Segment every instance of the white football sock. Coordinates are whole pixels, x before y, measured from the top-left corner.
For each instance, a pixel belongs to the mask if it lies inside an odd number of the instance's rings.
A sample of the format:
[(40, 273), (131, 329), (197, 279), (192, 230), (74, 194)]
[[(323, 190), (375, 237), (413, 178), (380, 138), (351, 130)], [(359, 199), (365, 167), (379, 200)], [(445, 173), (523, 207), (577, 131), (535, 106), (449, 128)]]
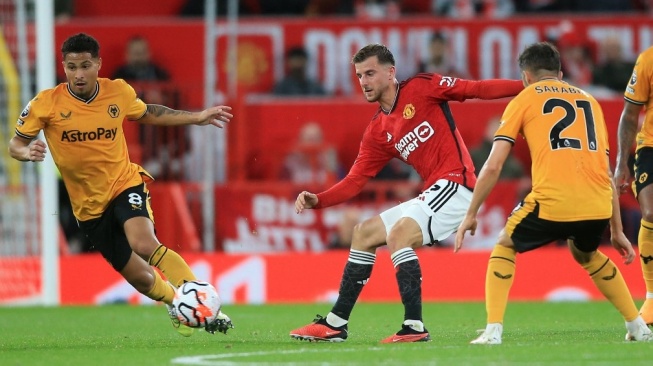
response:
[(334, 327), (341, 327), (347, 324), (348, 322), (347, 320), (343, 319), (336, 315), (331, 312), (329, 312), (326, 318), (327, 323)]

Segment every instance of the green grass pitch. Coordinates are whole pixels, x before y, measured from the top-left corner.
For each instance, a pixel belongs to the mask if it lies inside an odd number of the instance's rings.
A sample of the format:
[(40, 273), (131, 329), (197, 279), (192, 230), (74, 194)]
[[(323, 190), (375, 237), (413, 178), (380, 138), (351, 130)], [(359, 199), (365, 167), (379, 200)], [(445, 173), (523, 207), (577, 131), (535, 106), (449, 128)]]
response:
[(119, 365), (353, 365), (652, 365), (653, 344), (624, 342), (625, 327), (619, 314), (607, 302), (571, 303), (528, 303), (512, 302), (508, 308), (502, 346), (474, 346), (467, 344), (485, 324), (484, 304), (480, 303), (429, 303), (424, 306), (425, 322), (433, 341), (421, 343), (384, 345), (378, 341), (400, 329), (403, 312), (401, 304), (358, 304), (353, 312), (349, 329), (349, 339), (343, 343), (312, 343), (294, 340), (287, 336), (290, 330), (310, 322), (317, 313), (327, 315), (330, 305), (294, 305), (226, 306), (224, 310), (231, 316), (236, 327), (228, 335), (199, 332), (188, 338), (181, 337), (170, 326), (164, 306), (117, 305), (94, 307), (64, 307), (56, 308), (28, 307), (0, 307), (0, 365)]

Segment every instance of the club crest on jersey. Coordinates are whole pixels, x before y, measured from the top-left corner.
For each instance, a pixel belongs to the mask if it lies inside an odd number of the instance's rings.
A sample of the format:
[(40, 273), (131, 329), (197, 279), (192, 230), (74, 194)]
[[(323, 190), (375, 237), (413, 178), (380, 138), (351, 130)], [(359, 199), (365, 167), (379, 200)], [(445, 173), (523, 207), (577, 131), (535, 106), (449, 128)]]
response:
[(119, 116), (120, 112), (119, 107), (115, 104), (111, 104), (108, 108), (108, 113), (112, 118), (116, 118)]
[(20, 118), (25, 118), (29, 115), (31, 104), (31, 102), (28, 102), (28, 103), (23, 110), (20, 115)]
[(413, 104), (409, 103), (404, 107), (403, 114), (403, 118), (406, 119), (411, 119), (414, 117), (415, 113), (415, 108)]
[(635, 70), (634, 69), (632, 75), (630, 79), (629, 85), (634, 86), (636, 84), (637, 80), (637, 74)]

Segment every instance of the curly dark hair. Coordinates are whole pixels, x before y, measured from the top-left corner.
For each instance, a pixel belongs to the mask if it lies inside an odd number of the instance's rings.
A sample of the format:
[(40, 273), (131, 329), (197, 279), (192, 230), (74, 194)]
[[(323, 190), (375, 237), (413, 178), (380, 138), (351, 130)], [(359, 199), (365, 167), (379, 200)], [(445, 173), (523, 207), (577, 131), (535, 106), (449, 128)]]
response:
[(93, 58), (99, 57), (100, 46), (97, 40), (91, 36), (87, 34), (83, 33), (78, 33), (66, 39), (63, 44), (61, 50), (64, 58), (69, 53), (82, 53), (89, 52)]

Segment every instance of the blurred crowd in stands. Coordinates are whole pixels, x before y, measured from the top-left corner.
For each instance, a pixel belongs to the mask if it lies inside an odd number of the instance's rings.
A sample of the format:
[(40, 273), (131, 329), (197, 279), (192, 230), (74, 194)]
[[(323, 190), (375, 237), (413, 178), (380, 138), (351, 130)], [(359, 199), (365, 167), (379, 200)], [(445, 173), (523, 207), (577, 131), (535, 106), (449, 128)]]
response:
[[(240, 0), (238, 11), (240, 15), (249, 16), (274, 15), (309, 16), (335, 15), (350, 16), (365, 18), (392, 18), (401, 15), (429, 14), (448, 17), (462, 18), (479, 16), (504, 17), (518, 13), (541, 12), (598, 12), (645, 11), (651, 10), (652, 3), (648, 0), (487, 0), (286, 0), (282, 1), (270, 0)], [(203, 14), (204, 1), (188, 0), (179, 11), (182, 16), (197, 16)], [(228, 1), (220, 1), (217, 10), (219, 14), (225, 15)]]
[[(394, 18), (404, 15), (431, 15), (456, 18), (487, 17), (506, 17), (517, 14), (556, 12), (594, 13), (603, 12), (609, 13), (620, 12), (642, 12), (653, 11), (653, 1), (649, 0), (282, 0), (239, 0), (233, 2), (237, 4), (239, 16), (298, 16), (315, 17), (328, 15), (349, 16), (364, 18)], [(177, 14), (190, 17), (204, 15), (205, 0), (176, 0), (173, 8), (178, 9)], [(84, 7), (84, 2), (77, 0), (55, 0), (55, 13), (60, 20), (78, 15), (80, 7)], [(218, 0), (216, 12), (220, 16), (226, 16), (230, 0)], [(152, 9), (154, 16), (158, 10)]]

